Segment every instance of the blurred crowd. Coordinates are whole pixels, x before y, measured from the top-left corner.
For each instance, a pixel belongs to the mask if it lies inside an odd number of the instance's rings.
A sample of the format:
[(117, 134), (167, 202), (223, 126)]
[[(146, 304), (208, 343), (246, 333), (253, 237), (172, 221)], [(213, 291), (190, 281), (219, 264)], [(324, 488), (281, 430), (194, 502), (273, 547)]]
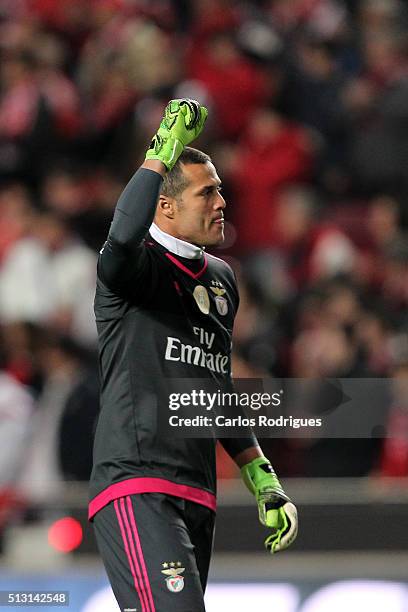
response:
[[(400, 0), (42, 0), (1, 0), (0, 8), (0, 509), (24, 497), (31, 503), (58, 496), (65, 479), (87, 480), (91, 458), (91, 440), (98, 404), (95, 327), (92, 308), (97, 253), (105, 239), (117, 197), (141, 160), (169, 98), (188, 96), (199, 100), (210, 108), (209, 123), (198, 145), (212, 156), (222, 180), (227, 204), (227, 240), (217, 254), (231, 262), (240, 280), (241, 302), (234, 338), (234, 376), (390, 378), (393, 396), (386, 429), (402, 436), (359, 440), (265, 441), (265, 448), (282, 475), (408, 476), (408, 240), (408, 7)], [(221, 460), (220, 475), (229, 475), (231, 465)]]

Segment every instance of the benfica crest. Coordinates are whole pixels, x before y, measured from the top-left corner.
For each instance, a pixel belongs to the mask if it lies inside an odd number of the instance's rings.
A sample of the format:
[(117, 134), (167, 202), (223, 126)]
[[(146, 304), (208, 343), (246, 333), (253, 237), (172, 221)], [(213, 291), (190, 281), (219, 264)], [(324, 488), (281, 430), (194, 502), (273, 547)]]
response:
[(184, 577), (180, 575), (186, 570), (182, 567), (180, 562), (172, 562), (170, 563), (163, 563), (162, 565), (165, 569), (161, 570), (163, 574), (167, 575), (166, 581), (166, 585), (169, 591), (177, 593), (183, 590), (184, 586)]
[(222, 288), (216, 286), (216, 287), (211, 286), (210, 289), (215, 295), (215, 302), (218, 313), (223, 316), (228, 313), (228, 303), (225, 297), (223, 297), (226, 292), (226, 290)]

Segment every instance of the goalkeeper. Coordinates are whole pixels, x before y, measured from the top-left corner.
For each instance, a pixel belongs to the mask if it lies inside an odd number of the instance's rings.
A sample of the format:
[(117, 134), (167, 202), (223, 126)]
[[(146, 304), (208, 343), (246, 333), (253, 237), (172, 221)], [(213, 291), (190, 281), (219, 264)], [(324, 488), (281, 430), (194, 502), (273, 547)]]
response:
[[(215, 517), (215, 440), (211, 438), (178, 438), (164, 435), (157, 424), (157, 395), (171, 379), (209, 378), (220, 387), (230, 384), (231, 374), (231, 332), (239, 301), (234, 274), (225, 262), (204, 252), (204, 248), (218, 245), (224, 240), (224, 211), (226, 204), (220, 192), (221, 181), (211, 160), (206, 154), (189, 146), (203, 130), (208, 111), (194, 100), (171, 100), (142, 164), (119, 197), (107, 240), (99, 255), (95, 311), (98, 332), (101, 381), (101, 408), (95, 438), (89, 516), (93, 522), (98, 546), (120, 609), (132, 612), (203, 612)], [(284, 491), (270, 463), (264, 456), (252, 431), (247, 429), (241, 438), (219, 440), (241, 469), (243, 480), (255, 498), (261, 523), (265, 526), (265, 545), (270, 554), (282, 551), (290, 545), (297, 535), (297, 510)]]

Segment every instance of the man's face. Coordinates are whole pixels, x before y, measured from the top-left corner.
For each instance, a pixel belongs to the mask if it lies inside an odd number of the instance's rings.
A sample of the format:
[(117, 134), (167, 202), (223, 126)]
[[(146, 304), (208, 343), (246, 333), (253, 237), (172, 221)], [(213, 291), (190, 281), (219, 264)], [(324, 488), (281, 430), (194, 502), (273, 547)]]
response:
[(188, 185), (177, 199), (174, 218), (174, 229), (177, 237), (188, 242), (201, 246), (214, 246), (222, 243), (224, 239), (224, 217), (223, 213), (226, 203), (220, 192), (221, 181), (213, 164), (208, 162), (204, 164), (189, 164), (183, 165), (183, 173), (188, 181)]

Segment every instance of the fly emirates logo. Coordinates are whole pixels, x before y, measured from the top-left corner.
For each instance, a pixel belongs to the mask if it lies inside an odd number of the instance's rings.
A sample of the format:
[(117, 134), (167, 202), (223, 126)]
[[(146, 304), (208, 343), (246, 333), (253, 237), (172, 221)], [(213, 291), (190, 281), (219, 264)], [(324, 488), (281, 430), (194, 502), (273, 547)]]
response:
[(210, 352), (215, 338), (215, 333), (210, 333), (199, 327), (193, 327), (194, 332), (198, 337), (201, 346), (182, 343), (179, 338), (168, 336), (165, 354), (165, 359), (169, 361), (178, 361), (184, 363), (190, 364), (209, 369), (210, 371), (225, 374), (229, 373), (229, 356), (219, 352), (216, 354)]

